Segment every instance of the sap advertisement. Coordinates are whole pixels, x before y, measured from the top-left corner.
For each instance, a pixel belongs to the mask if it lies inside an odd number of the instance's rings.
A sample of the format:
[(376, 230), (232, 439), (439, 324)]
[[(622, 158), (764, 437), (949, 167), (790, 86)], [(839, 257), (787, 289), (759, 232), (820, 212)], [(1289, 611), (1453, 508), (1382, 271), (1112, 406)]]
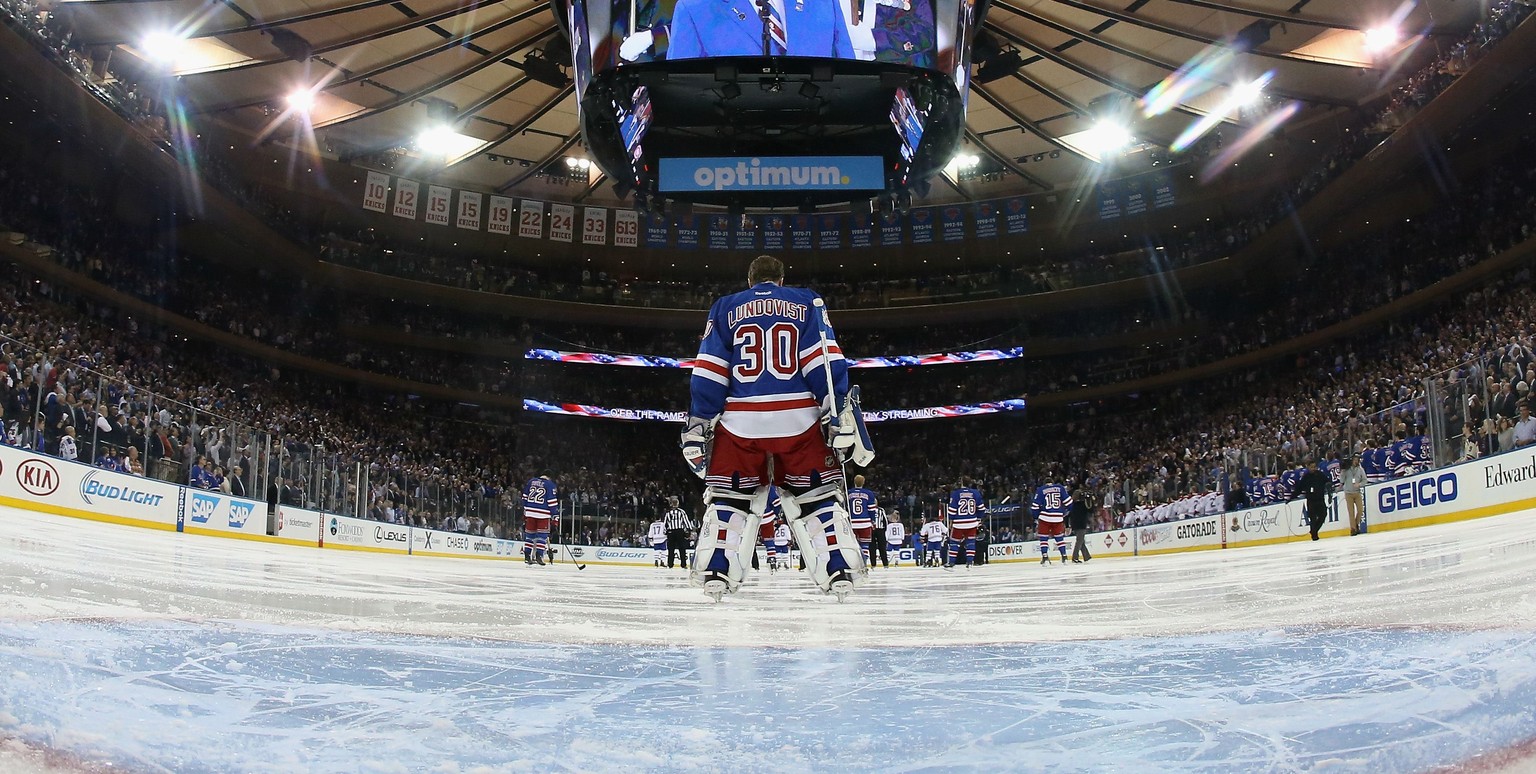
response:
[(974, 22), (974, 0), (610, 0), (576, 0), (582, 11), (572, 14), (574, 20), (585, 20), (588, 35), (572, 35), (583, 44), (572, 50), (578, 59), (590, 52), (593, 72), (635, 64), (722, 57), (779, 56), (880, 62), (956, 74), (966, 70), (968, 30)]
[(203, 532), (228, 532), (253, 535), (267, 535), (267, 517), (265, 504), (216, 492), (210, 492), (186, 489), (183, 510), (183, 531), (196, 533)]
[(878, 156), (845, 156), (841, 157), (662, 158), (659, 163), (659, 190), (664, 192), (829, 191), (883, 190), (885, 184), (882, 159)]

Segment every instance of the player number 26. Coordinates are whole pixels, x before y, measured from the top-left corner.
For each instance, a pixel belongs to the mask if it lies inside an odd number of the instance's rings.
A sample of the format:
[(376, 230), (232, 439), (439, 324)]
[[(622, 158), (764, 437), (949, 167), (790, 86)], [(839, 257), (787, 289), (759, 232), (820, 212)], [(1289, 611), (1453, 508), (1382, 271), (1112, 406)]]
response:
[(734, 375), (739, 382), (751, 382), (760, 377), (766, 368), (779, 380), (790, 379), (798, 370), (798, 329), (790, 323), (778, 323), (766, 329), (756, 324), (743, 324), (735, 330), (733, 344), (739, 353), (738, 362), (734, 369)]

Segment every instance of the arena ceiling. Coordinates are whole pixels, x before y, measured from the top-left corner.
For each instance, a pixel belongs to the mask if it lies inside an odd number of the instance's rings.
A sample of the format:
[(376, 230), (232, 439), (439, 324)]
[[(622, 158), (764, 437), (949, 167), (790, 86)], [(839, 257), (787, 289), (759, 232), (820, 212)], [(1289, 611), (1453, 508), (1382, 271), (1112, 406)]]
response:
[[(579, 201), (615, 201), (595, 167), (590, 180), (559, 179), (567, 158), (581, 157), (574, 93), (566, 73), (545, 60), (562, 58), (564, 43), (547, 1), (509, 0), (65, 0), (54, 7), (69, 17), (78, 40), (173, 71), (189, 113), (280, 142), (305, 146), (313, 124), (313, 149), (339, 159), (411, 159), (414, 138), (434, 122), (449, 122), (457, 145), (435, 177), (462, 185)], [(1217, 108), (1226, 94), (1220, 87), (1150, 119), (1134, 109), (1134, 100), (1217, 41), (1243, 39), (1251, 48), (1215, 70), (1212, 80), (1235, 87), (1272, 71), (1265, 100), (1298, 102), (1302, 117), (1359, 105), (1388, 89), (1443, 42), (1468, 32), (1479, 4), (1458, 0), (1248, 0), (993, 0), (984, 27), (988, 40), (977, 47), (991, 68), (973, 81), (964, 152), (981, 160), (976, 170), (934, 186), (930, 199), (942, 201), (1066, 189), (1105, 173), (1082, 139), (1098, 118), (1114, 110), (1133, 117), (1134, 145), (1117, 163), (1123, 173), (1151, 165), (1186, 127)], [(1366, 34), (1396, 14), (1403, 39), (1372, 55)], [(307, 118), (290, 107), (289, 95), (307, 90), (315, 93)], [(1222, 119), (1235, 132), (1249, 122), (1248, 114), (1234, 111)]]

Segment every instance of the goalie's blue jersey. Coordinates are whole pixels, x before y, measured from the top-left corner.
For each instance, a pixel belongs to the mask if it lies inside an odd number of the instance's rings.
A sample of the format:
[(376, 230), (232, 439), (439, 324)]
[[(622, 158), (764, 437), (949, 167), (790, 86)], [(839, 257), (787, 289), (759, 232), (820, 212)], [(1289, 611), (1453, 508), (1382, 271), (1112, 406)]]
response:
[[(753, 288), (718, 299), (711, 309), (692, 374), (690, 415), (708, 419), (717, 417), (732, 434), (744, 438), (784, 438), (798, 435), (816, 424), (824, 410), (837, 411), (848, 389), (847, 366), (824, 311), (812, 303), (819, 296), (811, 290), (760, 283)], [(824, 330), (827, 341), (827, 355), (837, 404), (828, 401), (826, 367), (822, 356), (821, 335)]]

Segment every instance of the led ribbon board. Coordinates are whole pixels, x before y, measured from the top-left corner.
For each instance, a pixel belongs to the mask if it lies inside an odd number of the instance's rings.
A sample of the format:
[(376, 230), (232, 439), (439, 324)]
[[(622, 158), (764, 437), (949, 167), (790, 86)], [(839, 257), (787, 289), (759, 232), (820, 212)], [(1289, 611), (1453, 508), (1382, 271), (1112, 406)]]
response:
[[(1021, 358), (1025, 355), (1022, 347), (949, 353), (860, 358), (849, 360), (849, 368), (856, 369), (926, 366), (1008, 360)], [(679, 359), (660, 356), (557, 351), (549, 349), (530, 349), (524, 359), (556, 362), (637, 367), (675, 368), (691, 369), (694, 364), (693, 359)]]
[[(1009, 412), (1024, 411), (1027, 403), (1022, 399), (1006, 399), (1002, 401), (908, 409), (895, 409), (863, 412), (866, 424), (873, 423), (955, 418)], [(524, 397), (523, 406), (525, 411), (548, 414), (634, 421), (682, 423), (686, 418), (686, 412), (648, 409), (615, 408), (569, 403), (550, 403)]]

